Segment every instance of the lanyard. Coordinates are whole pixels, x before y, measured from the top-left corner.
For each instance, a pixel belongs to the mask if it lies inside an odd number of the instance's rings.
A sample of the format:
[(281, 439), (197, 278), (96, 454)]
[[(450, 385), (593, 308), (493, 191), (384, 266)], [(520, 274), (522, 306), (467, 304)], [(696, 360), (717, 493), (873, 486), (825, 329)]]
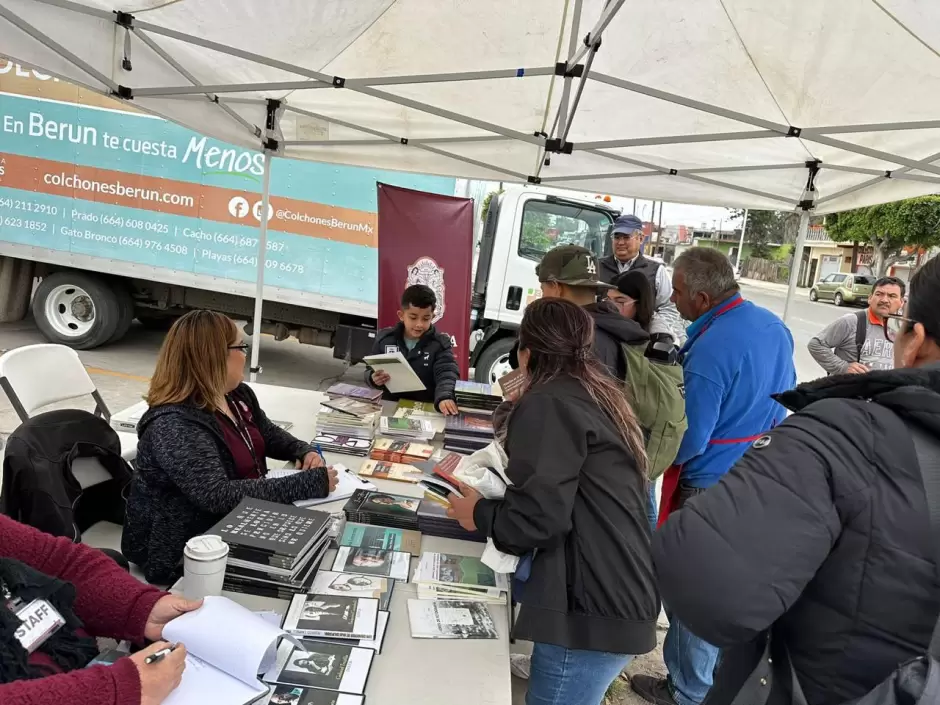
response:
[(254, 469), (260, 472), (260, 467), (253, 442), (246, 422), (242, 415), (237, 402), (235, 402), (227, 395), (226, 400), (230, 409), (232, 410), (235, 420), (233, 424), (248, 449), (252, 459)]
[(720, 308), (714, 314), (693, 337), (688, 339), (680, 352), (680, 356), (683, 357), (690, 351), (692, 345), (708, 330), (715, 320), (729, 311), (744, 303), (744, 299), (738, 295), (733, 299), (726, 303)]

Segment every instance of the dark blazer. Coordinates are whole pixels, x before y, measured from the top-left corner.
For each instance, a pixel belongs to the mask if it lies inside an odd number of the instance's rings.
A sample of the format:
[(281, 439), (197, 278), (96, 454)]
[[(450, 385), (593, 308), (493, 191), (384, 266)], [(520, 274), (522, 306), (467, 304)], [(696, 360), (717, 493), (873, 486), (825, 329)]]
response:
[[(224, 438), (221, 427), (213, 413), (185, 403), (150, 408), (138, 423), (139, 441), (135, 475), (128, 500), (122, 550), (127, 558), (140, 566), (149, 582), (160, 584), (170, 583), (176, 578), (186, 541), (205, 532), (247, 497), (288, 504), (297, 500), (324, 497), (328, 494), (328, 479), (325, 469), (313, 470), (278, 479), (236, 479), (234, 460)], [(242, 383), (232, 394), (234, 399), (246, 403), (265, 442), (267, 456), (278, 460), (297, 460), (315, 449), (309, 444), (294, 437), (271, 422), (262, 411), (252, 390)]]

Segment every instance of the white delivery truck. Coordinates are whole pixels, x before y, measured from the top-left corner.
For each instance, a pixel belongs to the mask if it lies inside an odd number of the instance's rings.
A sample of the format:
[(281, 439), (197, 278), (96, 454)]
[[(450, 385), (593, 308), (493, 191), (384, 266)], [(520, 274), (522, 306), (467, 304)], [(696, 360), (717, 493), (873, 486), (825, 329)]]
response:
[[(253, 315), (263, 163), (261, 155), (226, 145), (31, 70), (0, 60), (0, 321), (20, 320), (30, 310), (47, 340), (86, 350), (121, 339), (135, 317), (147, 326), (162, 327), (189, 309), (213, 309), (248, 321)], [(455, 179), (277, 159), (273, 160), (262, 332), (334, 349), (334, 356), (357, 362), (370, 345), (377, 315), (376, 182), (453, 195)], [(540, 294), (534, 268), (544, 253), (558, 244), (578, 243), (604, 255), (607, 228), (617, 213), (600, 203), (561, 197), (539, 189), (514, 186), (492, 198), (478, 247), (471, 310), (473, 325), (471, 364), (479, 381), (491, 381), (503, 371), (525, 304)]]

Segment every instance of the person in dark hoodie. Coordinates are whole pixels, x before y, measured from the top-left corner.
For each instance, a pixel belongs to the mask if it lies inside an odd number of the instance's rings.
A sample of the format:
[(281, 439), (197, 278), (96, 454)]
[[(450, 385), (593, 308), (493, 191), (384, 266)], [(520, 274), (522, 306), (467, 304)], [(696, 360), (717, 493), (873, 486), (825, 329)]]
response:
[[(193, 311), (180, 318), (171, 328), (161, 348), (146, 400), (150, 407), (138, 424), (139, 441), (135, 475), (129, 496), (122, 545), (123, 554), (142, 569), (149, 583), (170, 584), (177, 578), (186, 541), (206, 531), (247, 497), (288, 504), (298, 500), (325, 497), (336, 485), (336, 470), (327, 470), (315, 448), (278, 427), (263, 413), (253, 392), (242, 380), (248, 347), (235, 323), (224, 315), (208, 311)], [(266, 479), (266, 458), (295, 461), (297, 467), (306, 471), (286, 478)]]
[(610, 683), (636, 654), (647, 653), (655, 647), (659, 603), (649, 555), (650, 533), (645, 511), (646, 459), (642, 430), (619, 385), (606, 374), (590, 352), (596, 329), (582, 308), (557, 298), (544, 298), (527, 306), (520, 330), (520, 361), (527, 374), (524, 390), (509, 415), (505, 447), (508, 458), (506, 473), (512, 483), (501, 500), (484, 500), (475, 491), (461, 486), (463, 498), (451, 494), (449, 514), (468, 529), (480, 529), (503, 552), (520, 556), (533, 555), (528, 578), (522, 583), (520, 612), (513, 628), (514, 637), (534, 641), (526, 705), (599, 705)]
[[(825, 377), (776, 396), (780, 402), (796, 413), (759, 440), (715, 486), (693, 498), (653, 536), (653, 553), (659, 586), (673, 613), (694, 633), (723, 650), (708, 705), (730, 704), (762, 658), (769, 630), (772, 674), (768, 705), (798, 702), (792, 695), (788, 658), (807, 705), (834, 705), (856, 700), (882, 682), (901, 664), (926, 652), (940, 609), (940, 581), (923, 480), (911, 429), (916, 428), (925, 436), (927, 456), (937, 462), (940, 419), (940, 258), (934, 257), (914, 275), (904, 316), (886, 316), (883, 331), (894, 344), (895, 370)], [(742, 701), (757, 702), (747, 694)]]
[(536, 270), (543, 296), (561, 298), (582, 307), (592, 318), (596, 328), (592, 351), (610, 375), (619, 380), (624, 380), (626, 375), (626, 361), (620, 343), (633, 345), (649, 341), (649, 335), (636, 321), (623, 317), (614, 304), (606, 300), (597, 303), (597, 293), (607, 291), (611, 286), (598, 280), (598, 260), (590, 250), (576, 245), (564, 245), (555, 248), (545, 254)]

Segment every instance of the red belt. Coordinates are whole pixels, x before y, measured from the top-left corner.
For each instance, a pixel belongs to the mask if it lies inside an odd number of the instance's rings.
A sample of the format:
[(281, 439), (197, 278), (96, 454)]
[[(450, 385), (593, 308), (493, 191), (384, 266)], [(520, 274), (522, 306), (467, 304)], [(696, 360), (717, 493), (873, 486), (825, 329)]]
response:
[[(661, 526), (668, 518), (670, 514), (678, 509), (680, 495), (679, 490), (680, 478), (682, 465), (672, 465), (666, 471), (663, 477), (663, 482), (660, 507), (657, 528)], [(708, 442), (709, 445), (730, 445), (742, 443), (753, 443), (766, 434), (762, 433), (748, 437), (728, 439), (713, 439)]]

